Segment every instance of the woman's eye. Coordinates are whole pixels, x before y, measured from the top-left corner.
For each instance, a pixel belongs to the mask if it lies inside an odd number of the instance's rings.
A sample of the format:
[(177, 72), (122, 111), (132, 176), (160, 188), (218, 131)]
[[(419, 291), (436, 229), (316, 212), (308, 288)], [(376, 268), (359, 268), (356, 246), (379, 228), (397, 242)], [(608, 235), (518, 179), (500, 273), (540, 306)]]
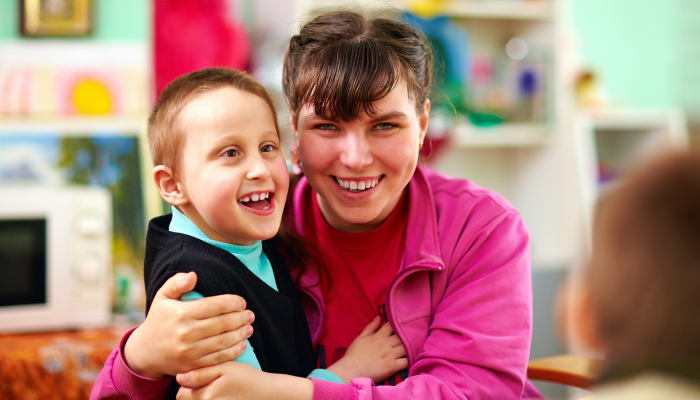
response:
[(225, 157), (235, 157), (239, 155), (239, 153), (238, 151), (234, 149), (229, 149), (231, 150), (227, 150), (223, 155)]
[(271, 145), (265, 145), (261, 147), (260, 151), (264, 153), (269, 152), (271, 152), (275, 150), (275, 146)]
[(393, 129), (397, 127), (397, 125), (390, 123), (379, 123), (375, 128), (379, 130), (389, 130)]
[(316, 128), (322, 130), (332, 130), (337, 128), (332, 124), (319, 124), (321, 125), (317, 125)]

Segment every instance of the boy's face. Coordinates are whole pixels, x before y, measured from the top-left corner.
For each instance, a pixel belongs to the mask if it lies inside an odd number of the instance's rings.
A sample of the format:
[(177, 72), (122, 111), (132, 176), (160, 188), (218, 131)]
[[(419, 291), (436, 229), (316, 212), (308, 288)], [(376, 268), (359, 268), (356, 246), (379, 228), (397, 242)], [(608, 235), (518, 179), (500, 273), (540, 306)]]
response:
[(227, 87), (201, 94), (189, 102), (179, 114), (176, 123), (184, 136), (178, 179), (178, 185), (186, 201), (180, 208), (210, 239), (237, 244), (246, 244), (273, 237), (278, 231), (289, 185), (289, 179), (286, 163), (280, 148), (280, 141), (276, 132), (273, 113), (267, 103), (256, 95)]

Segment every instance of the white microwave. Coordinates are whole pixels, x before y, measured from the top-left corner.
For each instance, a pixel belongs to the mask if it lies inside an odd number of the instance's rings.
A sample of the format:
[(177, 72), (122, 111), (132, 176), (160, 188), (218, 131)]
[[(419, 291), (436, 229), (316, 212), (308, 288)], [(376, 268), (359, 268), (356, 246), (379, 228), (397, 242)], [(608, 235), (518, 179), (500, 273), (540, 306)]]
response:
[(111, 197), (107, 189), (96, 187), (70, 187), (50, 189), (38, 187), (24, 187), (0, 186), (0, 332), (26, 332), (100, 326), (109, 322), (111, 314), (111, 276), (112, 230)]

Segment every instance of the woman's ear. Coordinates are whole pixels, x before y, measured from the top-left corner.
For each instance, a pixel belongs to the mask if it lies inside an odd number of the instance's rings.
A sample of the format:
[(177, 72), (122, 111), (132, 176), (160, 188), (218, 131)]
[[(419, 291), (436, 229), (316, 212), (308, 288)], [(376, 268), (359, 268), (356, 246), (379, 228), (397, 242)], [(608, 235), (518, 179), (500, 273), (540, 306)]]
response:
[(426, 99), (424, 108), (423, 112), (419, 116), (419, 124), (420, 128), (419, 141), (419, 147), (422, 148), (427, 132), (429, 120), (429, 116), (431, 104), (429, 99)]
[(299, 139), (297, 127), (295, 119), (290, 110), (290, 123), (292, 130), (294, 134), (294, 139), (297, 144), (299, 140)]
[(163, 199), (168, 203), (175, 206), (181, 206), (188, 203), (188, 199), (181, 187), (180, 183), (177, 181), (171, 168), (163, 165), (159, 165), (154, 168), (153, 174), (153, 178), (158, 189)]

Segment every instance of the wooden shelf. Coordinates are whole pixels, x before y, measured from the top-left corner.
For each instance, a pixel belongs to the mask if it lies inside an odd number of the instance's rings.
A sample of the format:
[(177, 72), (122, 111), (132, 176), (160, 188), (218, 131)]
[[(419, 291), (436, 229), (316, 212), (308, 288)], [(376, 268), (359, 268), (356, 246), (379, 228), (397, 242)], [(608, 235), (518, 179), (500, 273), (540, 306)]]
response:
[(109, 136), (119, 135), (132, 136), (143, 133), (146, 128), (146, 116), (129, 115), (120, 117), (111, 116), (107, 117), (24, 117), (0, 118), (0, 136), (11, 134), (56, 134), (62, 136), (98, 136), (102, 135)]
[(455, 132), (453, 139), (454, 146), (461, 148), (468, 148), (489, 147), (496, 148), (519, 147), (531, 147), (544, 145), (548, 143), (551, 129), (547, 124), (530, 124), (526, 123), (518, 124), (514, 123), (498, 125), (486, 128), (479, 128), (465, 123), (457, 126)]

